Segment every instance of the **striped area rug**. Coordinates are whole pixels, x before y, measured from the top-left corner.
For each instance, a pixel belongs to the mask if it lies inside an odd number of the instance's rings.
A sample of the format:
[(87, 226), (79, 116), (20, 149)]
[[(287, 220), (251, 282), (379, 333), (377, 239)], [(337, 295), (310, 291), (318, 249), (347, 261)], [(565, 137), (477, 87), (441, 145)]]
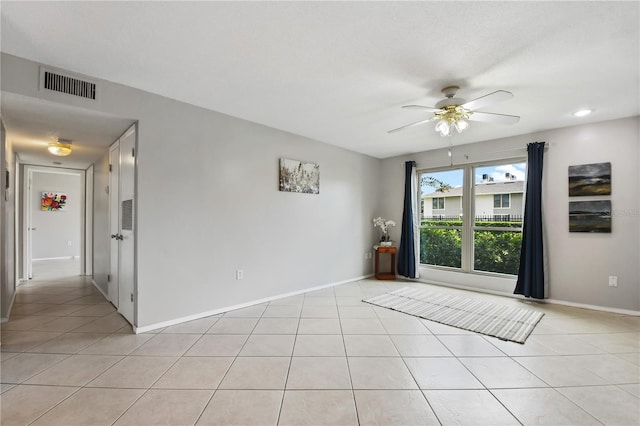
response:
[(447, 294), (431, 292), (413, 288), (407, 287), (364, 300), (364, 302), (412, 315), (425, 319), (498, 338), (523, 344), (545, 313), (509, 306), (504, 306), (477, 299), (473, 299)]

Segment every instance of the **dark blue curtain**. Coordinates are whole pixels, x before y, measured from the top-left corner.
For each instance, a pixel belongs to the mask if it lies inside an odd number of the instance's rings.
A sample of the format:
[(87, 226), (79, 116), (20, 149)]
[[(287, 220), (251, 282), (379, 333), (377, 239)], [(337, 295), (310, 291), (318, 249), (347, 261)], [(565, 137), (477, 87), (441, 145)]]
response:
[(415, 249), (414, 238), (413, 197), (417, 195), (412, 193), (412, 173), (416, 163), (408, 160), (405, 164), (405, 178), (404, 205), (400, 245), (398, 251), (398, 261), (397, 270), (400, 275), (411, 278), (416, 278)]
[(541, 299), (545, 298), (544, 289), (544, 265), (542, 217), (542, 177), (545, 142), (528, 143), (527, 150), (528, 154), (526, 194), (520, 262), (516, 287), (514, 293), (530, 297)]

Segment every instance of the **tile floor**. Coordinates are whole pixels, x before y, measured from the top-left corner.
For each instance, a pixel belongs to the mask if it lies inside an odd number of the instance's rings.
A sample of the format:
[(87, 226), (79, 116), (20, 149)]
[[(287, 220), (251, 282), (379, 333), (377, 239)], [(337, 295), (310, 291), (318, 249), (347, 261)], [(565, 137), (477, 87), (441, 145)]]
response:
[[(10, 321), (2, 325), (0, 420), (1, 425), (330, 425), (519, 425), (640, 425), (640, 318), (471, 293), (472, 296), (544, 311), (546, 315), (524, 345), (497, 340), (362, 303), (361, 299), (414, 283), (364, 280), (136, 335), (85, 277), (65, 278), (44, 274), (19, 287)], [(462, 291), (440, 288), (448, 293)]]

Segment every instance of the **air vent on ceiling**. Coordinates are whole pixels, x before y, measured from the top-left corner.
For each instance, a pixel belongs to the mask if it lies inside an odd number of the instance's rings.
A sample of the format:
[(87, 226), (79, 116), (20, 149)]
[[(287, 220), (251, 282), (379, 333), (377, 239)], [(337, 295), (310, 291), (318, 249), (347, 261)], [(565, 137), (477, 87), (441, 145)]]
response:
[(96, 100), (97, 92), (97, 87), (96, 83), (55, 72), (43, 69), (41, 73), (41, 87), (48, 90), (67, 94), (91, 100)]

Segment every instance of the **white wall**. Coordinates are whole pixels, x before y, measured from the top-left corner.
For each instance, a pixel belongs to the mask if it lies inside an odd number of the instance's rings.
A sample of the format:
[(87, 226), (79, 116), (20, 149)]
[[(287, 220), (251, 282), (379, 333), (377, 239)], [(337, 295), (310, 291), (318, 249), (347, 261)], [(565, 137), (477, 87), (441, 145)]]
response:
[[(15, 171), (15, 156), (10, 142), (6, 137), (4, 125), (0, 119), (0, 300), (0, 321), (4, 322), (8, 319), (16, 288), (15, 259)], [(5, 191), (6, 185), (6, 170), (9, 170), (9, 189)]]
[[(533, 134), (456, 147), (454, 142), (454, 165), (523, 156), (527, 142), (545, 141), (550, 145), (544, 159), (543, 182), (544, 221), (546, 228), (546, 242), (549, 258), (548, 265), (550, 298), (561, 301), (636, 311), (640, 310), (640, 272), (638, 266), (640, 255), (640, 201), (639, 192), (640, 176), (638, 170), (640, 117), (618, 120), (547, 131)], [(599, 162), (612, 162), (612, 196), (613, 221), (611, 234), (568, 233), (568, 166)], [(435, 150), (383, 160), (381, 174), (386, 177), (382, 184), (382, 199), (386, 201), (382, 214), (394, 220), (401, 220), (404, 177), (401, 165), (406, 160), (416, 160), (419, 170), (445, 166), (449, 161), (446, 150)], [(512, 293), (516, 279), (492, 277), (421, 268), (421, 279)], [(608, 275), (618, 275), (619, 283), (617, 288), (608, 287)], [(391, 238), (399, 241), (399, 229), (393, 229)]]
[[(82, 250), (82, 218), (84, 202), (84, 196), (82, 186), (83, 178), (78, 172), (70, 172), (56, 173), (53, 167), (50, 171), (42, 172), (34, 171), (32, 175), (31, 192), (31, 222), (32, 228), (36, 228), (32, 233), (32, 260), (58, 258), (80, 257)], [(59, 211), (41, 211), (41, 192), (66, 193), (67, 201), (65, 207)]]
[[(142, 326), (170, 319), (363, 276), (371, 273), (371, 262), (363, 257), (376, 240), (371, 222), (377, 199), (376, 187), (380, 161), (375, 159), (274, 129), (175, 102), (151, 99), (147, 110), (154, 110), (154, 115), (142, 117), (139, 123), (138, 214), (138, 325)], [(280, 157), (315, 162), (320, 165), (320, 195), (278, 192), (278, 163)], [(244, 280), (235, 280), (236, 269), (244, 270)]]
[[(302, 137), (123, 86), (102, 81), (99, 101), (93, 109), (138, 121), (137, 174), (137, 326), (143, 327), (277, 295), (357, 278), (372, 273), (371, 260), (364, 259), (377, 237), (370, 220), (377, 215), (380, 160), (338, 148)], [(320, 163), (320, 195), (278, 192), (278, 161), (280, 157)], [(37, 98), (50, 97), (37, 90), (38, 64), (9, 55), (2, 54), (2, 90)], [(96, 211), (94, 235), (96, 241), (104, 220)], [(236, 269), (244, 269), (244, 280), (235, 280)], [(104, 179), (96, 162), (95, 181)]]
[[(625, 309), (640, 310), (640, 278), (637, 265), (640, 258), (640, 241), (637, 237), (640, 229), (640, 203), (637, 189), (640, 181), (638, 157), (639, 147), (639, 128), (640, 118), (614, 121), (559, 130), (553, 133), (556, 143), (550, 138), (546, 138), (553, 144), (548, 153), (544, 180), (545, 205), (549, 254), (554, 261), (549, 263), (551, 298), (589, 304), (608, 306)], [(572, 201), (583, 199), (612, 199), (612, 234), (568, 233), (568, 189), (567, 178), (568, 166), (599, 162), (612, 162), (612, 195), (608, 197), (571, 197)], [(618, 276), (619, 283), (617, 288), (608, 287), (608, 279), (610, 275)]]

